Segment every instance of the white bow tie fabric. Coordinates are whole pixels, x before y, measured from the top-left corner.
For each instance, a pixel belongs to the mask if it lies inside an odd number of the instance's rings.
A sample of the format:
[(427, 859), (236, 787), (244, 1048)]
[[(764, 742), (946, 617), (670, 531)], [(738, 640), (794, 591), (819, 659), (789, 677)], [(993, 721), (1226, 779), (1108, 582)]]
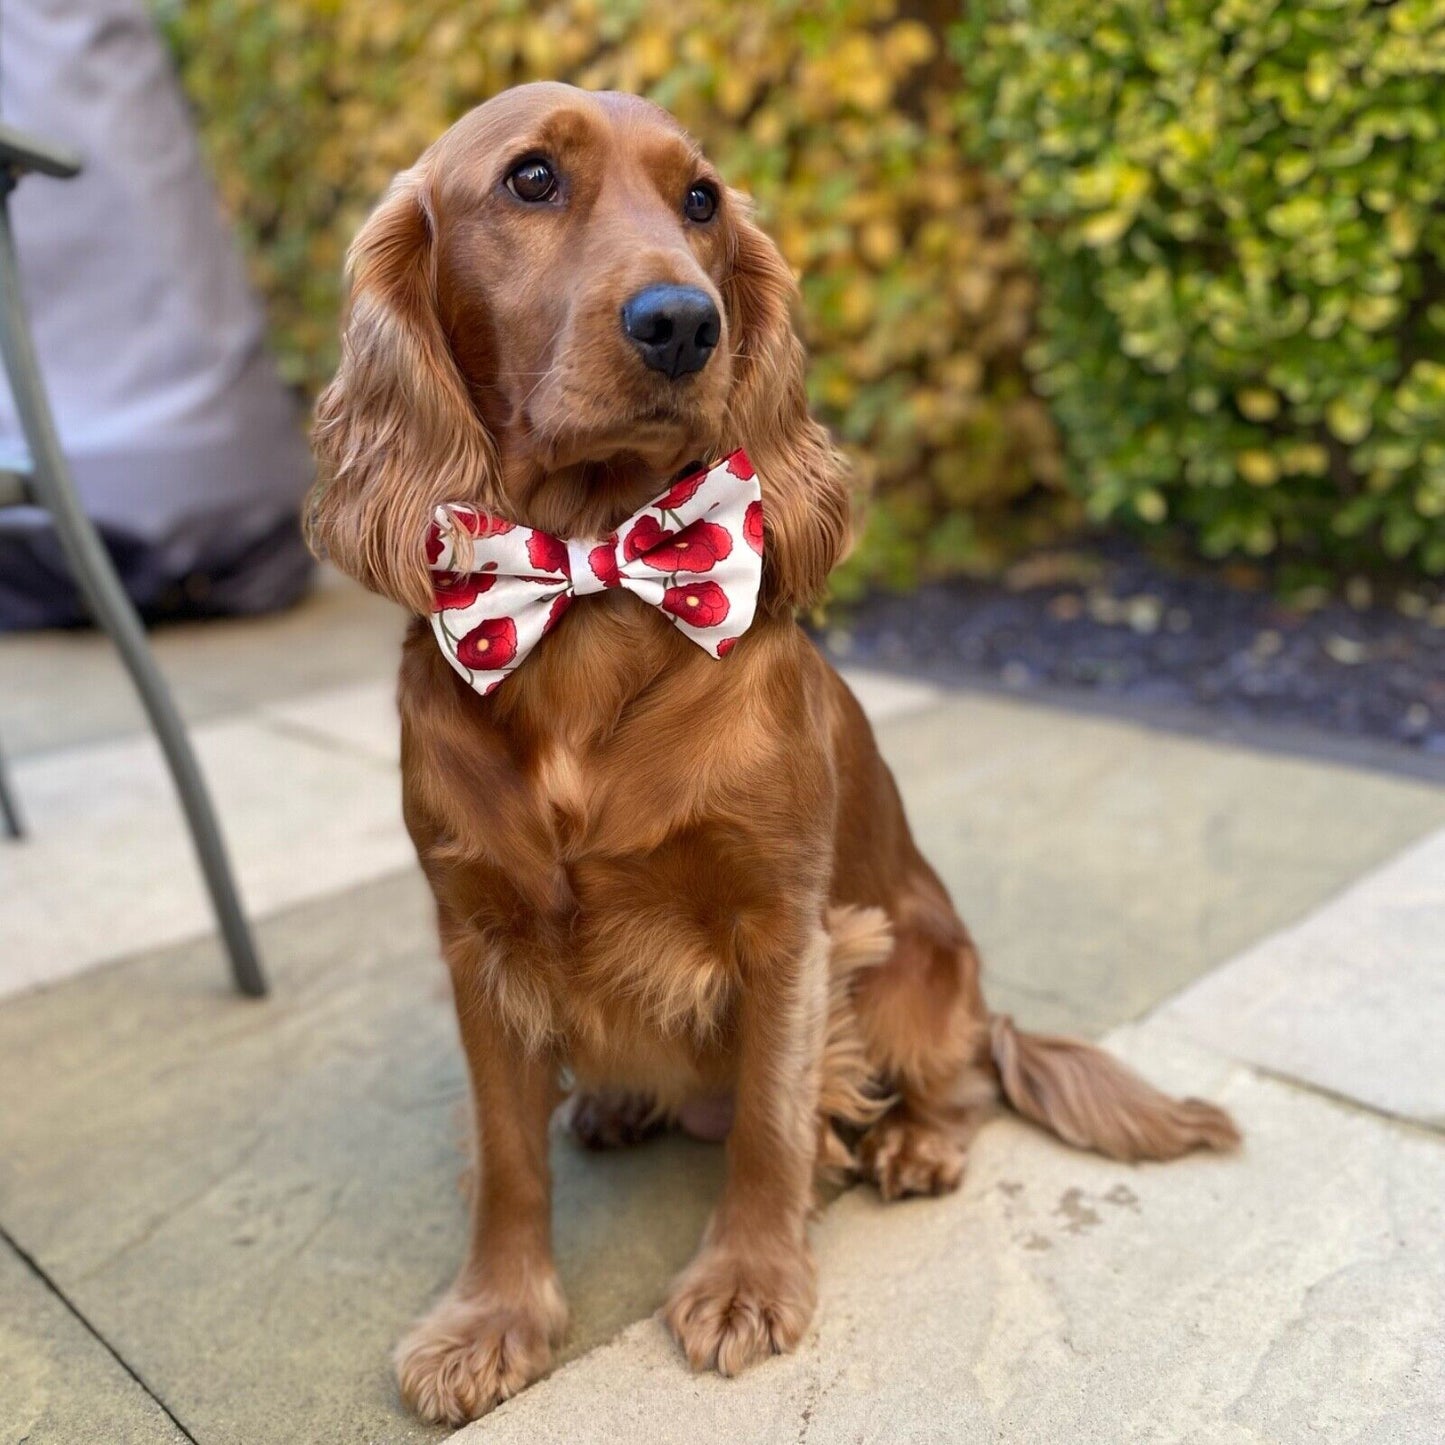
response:
[[(606, 538), (566, 539), (491, 516), (461, 503), (438, 506), (425, 544), (434, 586), (433, 630), (445, 656), (461, 677), (483, 696), (495, 689), (557, 623), (574, 598), (615, 588), (627, 590), (668, 615), (681, 632), (714, 657), (724, 658), (755, 617), (764, 542), (760, 483), (744, 450), (739, 449), (711, 467), (685, 476)], [(472, 536), (472, 560), (466, 572), (452, 569), (458, 531)]]

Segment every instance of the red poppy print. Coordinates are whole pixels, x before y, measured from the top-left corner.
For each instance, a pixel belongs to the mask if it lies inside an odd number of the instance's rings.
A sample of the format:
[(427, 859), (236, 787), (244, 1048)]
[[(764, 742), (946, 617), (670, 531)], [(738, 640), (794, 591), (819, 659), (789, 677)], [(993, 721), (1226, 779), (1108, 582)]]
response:
[(730, 654), (738, 641), (738, 637), (729, 637), (719, 641), (716, 646), (716, 653), (719, 658), (725, 658)]
[(531, 531), (527, 541), (527, 550), (531, 565), (541, 571), (566, 574), (568, 570), (568, 552), (566, 544), (560, 539), (540, 531)]
[(706, 480), (708, 475), (704, 470), (675, 482), (670, 490), (653, 504), (658, 510), (666, 511), (675, 510), (691, 499)]
[(485, 620), (469, 631), (457, 644), (456, 655), (465, 666), (473, 670), (496, 670), (506, 667), (515, 659), (517, 651), (517, 632), (514, 620), (510, 617), (498, 617)]
[(615, 538), (597, 545), (589, 553), (589, 566), (594, 576), (608, 588), (620, 587), (622, 580), (617, 557)]
[(744, 481), (753, 479), (755, 471), (745, 451), (739, 450), (727, 458), (726, 463), (728, 471), (734, 476)]
[(564, 592), (557, 595), (552, 602), (547, 620), (544, 626), (544, 632), (548, 632), (557, 624), (568, 609), (573, 599), (570, 593)]
[(709, 581), (667, 588), (661, 603), (662, 608), (692, 627), (706, 628), (718, 625), (725, 620), (730, 610), (727, 595), (717, 583)]
[(750, 546), (760, 557), (763, 553), (764, 537), (764, 518), (761, 500), (755, 500), (747, 506), (743, 524), (743, 536)]
[(623, 547), (626, 560), (632, 561), (675, 535), (673, 532), (664, 530), (656, 518), (644, 514), (632, 527), (625, 537)]
[(435, 611), (469, 607), (479, 596), (492, 588), (497, 578), (491, 573), (461, 573), (453, 571), (441, 571), (434, 574), (433, 579)]
[(700, 520), (646, 551), (642, 558), (647, 565), (659, 571), (671, 573), (679, 572), (698, 573), (710, 571), (717, 561), (724, 559), (732, 552), (732, 539), (726, 529), (714, 523)]
[(432, 522), (429, 526), (425, 544), (425, 551), (428, 564), (435, 565), (444, 548), (444, 538), (440, 528), (436, 522)]

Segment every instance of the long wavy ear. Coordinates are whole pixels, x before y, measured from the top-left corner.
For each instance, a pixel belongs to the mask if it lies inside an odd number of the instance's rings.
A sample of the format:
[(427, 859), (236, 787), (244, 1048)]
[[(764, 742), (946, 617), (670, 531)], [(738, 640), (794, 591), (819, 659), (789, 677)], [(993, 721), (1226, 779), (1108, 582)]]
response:
[(430, 612), (433, 594), (423, 545), (434, 507), (445, 501), (485, 501), (496, 471), (495, 450), (469, 396), (443, 331), (437, 308), (435, 222), (424, 177), (415, 169), (400, 174), (357, 236), (348, 255), (350, 295), (339, 370), (318, 401), (311, 439), (320, 465), (308, 506), (307, 535), (312, 549), (367, 586), (420, 613)]
[(805, 606), (816, 600), (851, 539), (850, 490), (847, 467), (824, 428), (809, 415), (804, 379), (806, 354), (791, 321), (797, 286), (777, 246), (751, 221), (748, 202), (731, 192), (736, 242), (732, 268), (722, 291), (734, 334), (735, 378), (730, 406), (731, 435), (741, 439), (758, 471), (764, 496), (765, 540), (762, 602), (772, 609)]

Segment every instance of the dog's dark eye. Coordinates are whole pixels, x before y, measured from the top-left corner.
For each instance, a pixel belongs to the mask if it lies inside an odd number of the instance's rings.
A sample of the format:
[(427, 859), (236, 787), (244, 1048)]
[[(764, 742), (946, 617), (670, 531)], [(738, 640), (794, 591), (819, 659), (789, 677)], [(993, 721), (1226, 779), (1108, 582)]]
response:
[(507, 188), (521, 200), (531, 203), (547, 201), (555, 196), (557, 189), (557, 178), (549, 164), (539, 159), (531, 159), (518, 164), (506, 177)]
[(687, 194), (684, 204), (684, 214), (690, 221), (701, 223), (709, 221), (715, 213), (717, 205), (717, 193), (711, 185), (703, 183), (692, 187)]

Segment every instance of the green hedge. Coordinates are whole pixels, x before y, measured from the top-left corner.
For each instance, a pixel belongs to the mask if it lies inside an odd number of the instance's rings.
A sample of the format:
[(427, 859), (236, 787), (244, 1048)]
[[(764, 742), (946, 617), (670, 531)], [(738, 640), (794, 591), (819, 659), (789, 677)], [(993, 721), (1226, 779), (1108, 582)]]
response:
[(237, 222), (269, 306), (285, 375), (312, 394), (334, 368), (342, 259), (347, 242), (394, 172), (407, 165), (455, 117), (505, 86), (540, 77), (645, 92), (675, 112), (702, 139), (730, 179), (756, 195), (761, 215), (801, 277), (814, 402), (855, 454), (878, 496), (864, 546), (843, 580), (846, 589), (870, 580), (896, 584), (989, 561), (1008, 542), (1046, 530), (1077, 506), (1061, 494), (1059, 442), (1045, 406), (1031, 392), (1021, 357), (1033, 327), (1034, 285), (1015, 240), (1006, 187), (967, 162), (956, 104), (957, 69), (942, 52), (941, 27), (901, 16), (894, 0), (553, 0), (156, 0), (227, 206)]
[(1188, 528), (1208, 555), (1277, 553), (1335, 567), (1399, 558), (1433, 573), (1445, 571), (1445, 3), (1418, 0), (975, 0), (951, 39), (967, 85), (959, 106), (983, 153), (1012, 182), (1041, 284), (1041, 338), (1029, 353), (1037, 383), (1065, 432), (1074, 480), (1094, 518)]

